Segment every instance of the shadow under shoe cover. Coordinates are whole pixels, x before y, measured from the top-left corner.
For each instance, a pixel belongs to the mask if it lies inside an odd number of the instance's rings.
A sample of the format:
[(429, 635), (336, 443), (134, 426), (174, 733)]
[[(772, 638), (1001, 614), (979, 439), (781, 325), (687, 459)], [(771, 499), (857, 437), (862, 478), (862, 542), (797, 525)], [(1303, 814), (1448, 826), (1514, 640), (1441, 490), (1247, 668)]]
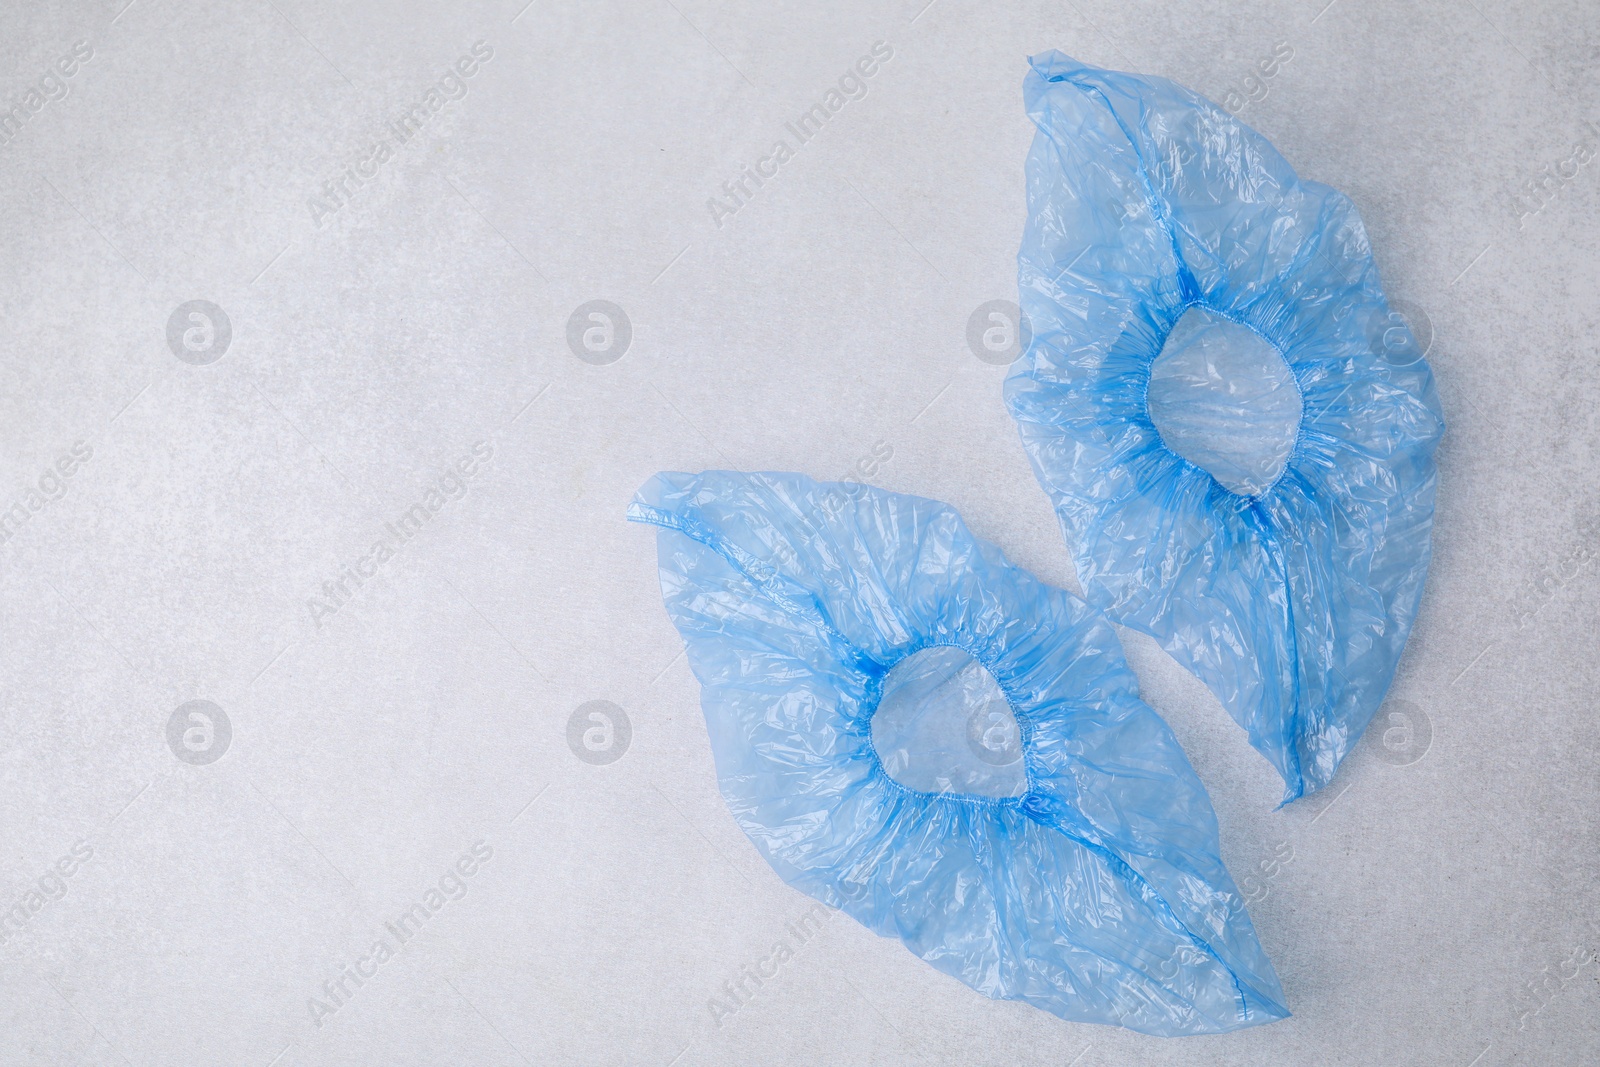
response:
[[(1282, 991), (1219, 853), (1217, 823), (1207, 795), (1166, 723), (1142, 701), (1111, 626), (1082, 602), (1009, 564), (995, 546), (976, 539), (946, 504), (848, 483), (820, 484), (794, 474), (658, 474), (639, 492), (628, 518), (657, 526), (662, 595), (698, 679), (721, 791), (739, 825), (781, 878), (990, 997), (1025, 1001), (1067, 1019), (1117, 1025), (1159, 1036), (1221, 1032), (1287, 1017)], [(963, 651), (992, 675), (1018, 725), (1027, 790), (1009, 797), (915, 790), (889, 776), (872, 741), (872, 721), (889, 672), (921, 651), (943, 648)], [(925, 697), (926, 676), (903, 687)], [(969, 675), (954, 691), (981, 692)]]

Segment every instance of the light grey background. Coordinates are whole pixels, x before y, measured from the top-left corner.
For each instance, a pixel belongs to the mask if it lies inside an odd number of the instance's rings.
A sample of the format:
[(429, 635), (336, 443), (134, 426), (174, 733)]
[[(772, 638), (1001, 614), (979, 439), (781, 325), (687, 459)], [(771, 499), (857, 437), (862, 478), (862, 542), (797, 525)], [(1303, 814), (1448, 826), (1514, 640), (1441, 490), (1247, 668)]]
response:
[[(0, 148), (0, 507), (22, 506), (1, 549), (0, 910), (0, 1049), (3, 1064), (1015, 1064), (1593, 1064), (1600, 1053), (1600, 893), (1596, 887), (1597, 328), (1600, 249), (1600, 12), (1592, 3), (1104, 0), (997, 5), (961, 0), (771, 5), (685, 0), (323, 4), (300, 0), (7, 3), (0, 20), (0, 99), (15, 104), (81, 39), (93, 54)], [(1280, 783), (1202, 687), (1142, 637), (1126, 640), (1146, 697), (1174, 726), (1217, 804), (1225, 852), (1296, 1016), (1233, 1036), (1165, 1042), (988, 1001), (841, 916), (801, 945), (788, 929), (811, 905), (766, 869), (719, 801), (692, 678), (658, 599), (653, 532), (622, 521), (631, 493), (657, 469), (767, 468), (867, 481), (948, 501), (1022, 566), (1074, 587), (1066, 549), (1000, 400), (1003, 370), (968, 350), (967, 319), (985, 301), (1014, 298), (1028, 126), (1019, 93), (1027, 55), (1055, 47), (1097, 64), (1169, 76), (1242, 111), (1306, 175), (1345, 190), (1361, 209), (1387, 286), (1428, 330), (1446, 416), (1433, 569), (1415, 634), (1377, 731), (1324, 794), (1276, 812)], [(738, 212), (717, 224), (706, 204), (880, 39), (894, 58)], [(481, 840), (493, 854), (407, 945), (316, 1026), (312, 1001)], [(335, 212), (309, 204), (480, 40), (493, 56)], [(480, 441), (492, 457), (336, 612), (325, 590)], [(596, 298), (624, 308), (633, 336), (620, 360), (595, 366), (568, 348), (568, 316)], [(222, 307), (233, 337), (213, 363), (180, 361), (167, 339), (169, 316), (191, 299)], [(613, 763), (585, 762), (567, 740), (574, 710), (596, 699), (624, 708), (632, 739)], [(212, 700), (233, 731), (220, 759), (183, 763), (167, 738), (175, 708)], [(795, 954), (738, 1012), (716, 1020), (707, 1003), (785, 939)], [(190, 358), (217, 356), (186, 317), (175, 332)], [(1283, 41), (1294, 55), (1266, 79), (1257, 68)]]

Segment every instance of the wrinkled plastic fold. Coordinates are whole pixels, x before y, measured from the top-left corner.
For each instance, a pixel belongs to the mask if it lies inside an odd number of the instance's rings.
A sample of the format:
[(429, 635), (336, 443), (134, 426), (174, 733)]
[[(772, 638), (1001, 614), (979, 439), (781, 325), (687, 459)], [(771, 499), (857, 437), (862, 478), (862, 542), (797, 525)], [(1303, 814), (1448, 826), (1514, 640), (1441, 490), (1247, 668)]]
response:
[[(1217, 1033), (1286, 1017), (1282, 991), (1219, 853), (1217, 824), (1209, 799), (1166, 723), (1142, 701), (1111, 625), (1081, 601), (1009, 564), (997, 547), (973, 537), (955, 510), (937, 502), (849, 483), (816, 483), (798, 474), (658, 474), (635, 497), (628, 518), (657, 526), (660, 576), (665, 603), (698, 681), (721, 792), (741, 828), (782, 879), (990, 997), (1025, 1001), (1067, 1019), (1110, 1024), (1158, 1035)], [(920, 720), (942, 708), (974, 709), (976, 752), (997, 767), (1009, 759), (1000, 733), (1014, 716), (1024, 789), (1015, 796), (915, 789), (892, 777), (872, 740), (886, 681), (896, 704), (896, 756), (914, 759), (958, 743), (963, 731), (948, 732), (930, 749), (912, 740)]]
[(1429, 561), (1436, 474), (1433, 453), (1444, 427), (1431, 372), (1409, 331), (1385, 300), (1363, 226), (1350, 200), (1325, 185), (1301, 180), (1267, 140), (1204, 98), (1163, 79), (1104, 71), (1054, 52), (1035, 57), (1024, 85), (1027, 110), (1038, 130), (1027, 162), (1028, 219), (1019, 259), (1021, 301), (1033, 339), (1007, 379), (1006, 396), (1039, 481), (1052, 498), (1089, 600), (1116, 621), (1151, 635), (1208, 686), (1286, 782), (1285, 802), (1326, 785), (1384, 698), (1414, 620)]

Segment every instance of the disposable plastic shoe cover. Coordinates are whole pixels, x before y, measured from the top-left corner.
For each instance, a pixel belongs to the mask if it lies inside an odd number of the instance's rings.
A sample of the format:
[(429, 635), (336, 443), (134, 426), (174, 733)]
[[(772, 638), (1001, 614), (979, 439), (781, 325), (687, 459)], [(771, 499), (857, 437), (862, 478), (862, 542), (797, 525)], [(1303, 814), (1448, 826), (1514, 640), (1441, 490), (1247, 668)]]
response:
[(1218, 828), (1208, 796), (1165, 722), (1142, 702), (1112, 627), (1080, 600), (1010, 565), (995, 546), (975, 538), (950, 506), (849, 483), (817, 483), (795, 474), (658, 474), (634, 498), (628, 518), (656, 526), (663, 598), (697, 677), (721, 791), (738, 824), (782, 879), (992, 998), (1022, 1000), (1070, 1020), (1113, 1024), (1156, 1035), (1215, 1033), (1285, 1018), (1282, 991), (1219, 853)]
[(1210, 688), (1286, 782), (1285, 803), (1327, 784), (1383, 700), (1414, 619), (1429, 562), (1436, 475), (1433, 452), (1445, 427), (1431, 372), (1410, 330), (1385, 300), (1362, 223), (1349, 199), (1327, 186), (1300, 179), (1268, 141), (1209, 101), (1166, 80), (1100, 70), (1054, 52), (1033, 58), (1024, 86), (1027, 112), (1038, 129), (1026, 165), (1028, 217), (1019, 258), (1021, 304), (1032, 338), (1006, 382), (1006, 397), (1037, 476), (1054, 504), (1089, 600), (1116, 621), (1151, 635)]

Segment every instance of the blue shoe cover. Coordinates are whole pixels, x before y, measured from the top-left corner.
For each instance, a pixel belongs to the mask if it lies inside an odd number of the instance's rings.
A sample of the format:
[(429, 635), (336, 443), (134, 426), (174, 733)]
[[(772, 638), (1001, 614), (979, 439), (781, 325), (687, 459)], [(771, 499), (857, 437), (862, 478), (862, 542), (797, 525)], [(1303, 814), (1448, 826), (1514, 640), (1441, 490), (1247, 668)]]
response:
[(1164, 79), (1104, 71), (1053, 52), (1034, 58), (1024, 86), (1027, 111), (1038, 129), (1026, 167), (1029, 215), (1019, 258), (1020, 293), (1033, 340), (1006, 382), (1006, 396), (1037, 477), (1052, 499), (1089, 600), (1116, 621), (1151, 635), (1207, 685), (1286, 781), (1285, 803), (1328, 783), (1384, 698), (1414, 619), (1429, 562), (1436, 473), (1433, 454), (1444, 425), (1431, 373), (1407, 326), (1387, 305), (1361, 221), (1350, 200), (1327, 186), (1301, 180), (1266, 140), (1207, 100)]
[(629, 519), (656, 525), (663, 596), (698, 680), (721, 791), (740, 827), (784, 880), (992, 998), (1022, 1000), (1070, 1020), (1117, 1025), (1155, 1035), (1217, 1033), (1285, 1018), (1282, 990), (1219, 854), (1218, 827), (1207, 795), (1166, 723), (1141, 700), (1112, 627), (1080, 601), (1010, 565), (995, 546), (976, 539), (948, 505), (850, 483), (820, 484), (794, 474), (709, 472), (656, 475), (629, 507)]

